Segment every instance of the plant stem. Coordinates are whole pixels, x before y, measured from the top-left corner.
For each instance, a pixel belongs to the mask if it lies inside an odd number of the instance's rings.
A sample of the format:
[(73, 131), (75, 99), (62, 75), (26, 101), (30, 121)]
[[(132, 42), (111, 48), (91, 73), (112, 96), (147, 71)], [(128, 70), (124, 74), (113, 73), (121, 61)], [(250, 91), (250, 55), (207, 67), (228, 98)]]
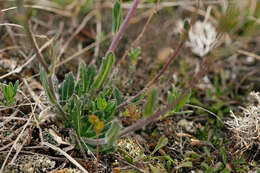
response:
[[(43, 56), (40, 51), (37, 43), (34, 36), (30, 26), (29, 19), (27, 19), (27, 21), (25, 23), (25, 28), (27, 29), (30, 40), (35, 52), (36, 52), (36, 56), (40, 63), (40, 64), (49, 75), (50, 72), (46, 63)], [(63, 109), (58, 102), (58, 100), (55, 93), (54, 86), (52, 80), (52, 76), (48, 76), (48, 84), (50, 88), (52, 94), (56, 102), (55, 106), (56, 106), (60, 113), (62, 114), (63, 118), (67, 119), (66, 114)]]
[(127, 127), (120, 132), (119, 137), (121, 137), (129, 133), (139, 129), (143, 127), (156, 119), (166, 112), (168, 109), (168, 107), (162, 110), (160, 110), (160, 109), (156, 111), (153, 115), (147, 118), (144, 118), (139, 120), (132, 125), (128, 127)]
[(23, 5), (24, 4), (24, 0), (19, 0), (17, 1), (16, 1), (18, 9), (18, 12), (21, 17), (22, 21), (21, 19), (22, 24), (24, 24), (24, 29), (27, 34), (29, 37), (31, 43), (36, 54), (36, 58), (38, 59), (40, 63), (43, 67), (46, 72), (49, 73), (49, 70), (47, 65), (45, 61), (43, 56), (40, 51), (37, 43), (34, 36), (30, 26), (29, 15), (30, 17), (30, 12), (25, 12)]
[[(139, 120), (133, 124), (131, 126), (127, 127), (120, 132), (119, 137), (125, 136), (126, 135), (137, 130), (142, 128), (153, 121), (160, 117), (160, 115), (167, 113), (168, 110), (172, 110), (177, 103), (185, 97), (187, 96), (188, 92), (184, 92), (180, 97), (171, 104), (166, 106), (163, 110), (159, 109), (149, 117), (148, 118), (144, 118)], [(100, 138), (102, 139), (86, 139), (87, 142), (92, 145), (98, 145), (96, 144), (102, 145), (106, 144), (106, 142), (105, 138)], [(187, 89), (189, 89), (188, 87)]]
[(47, 65), (45, 61), (43, 56), (39, 50), (38, 44), (36, 42), (35, 38), (33, 34), (30, 26), (29, 21), (26, 21), (26, 27), (28, 31), (28, 35), (31, 42), (34, 50), (36, 54), (36, 58), (38, 59), (40, 63), (43, 67), (46, 72), (49, 73), (49, 70)]
[(96, 138), (97, 142), (96, 146), (97, 145), (96, 159), (96, 173), (98, 173), (98, 164), (99, 150), (99, 144), (98, 137), (98, 133), (96, 133)]
[[(137, 122), (121, 131), (119, 135), (119, 137), (121, 137), (131, 132), (133, 132), (143, 127), (156, 119), (161, 115), (167, 112), (169, 109), (168, 105), (165, 109), (161, 110), (160, 109), (156, 111), (153, 115), (148, 118), (144, 118), (137, 121)], [(91, 144), (94, 145), (100, 144), (101, 145), (105, 144), (105, 138), (101, 138), (103, 139), (87, 139), (86, 141)]]
[[(147, 83), (145, 87), (134, 96), (129, 99), (118, 106), (117, 106), (116, 110), (126, 105), (130, 102), (134, 100), (143, 94), (154, 82), (158, 81), (158, 80), (166, 70), (170, 64), (177, 56), (180, 52), (188, 36), (189, 31), (191, 27), (194, 23), (196, 19), (197, 15), (197, 11), (196, 11), (194, 16), (193, 14), (190, 25), (184, 33), (181, 41), (173, 54), (169, 57), (167, 62), (163, 67), (159, 73), (149, 82)], [(169, 110), (173, 108), (176, 104), (188, 94), (188, 92), (184, 92), (173, 104), (167, 106), (167, 107), (162, 110), (158, 110), (148, 118), (138, 120), (137, 122), (121, 131), (119, 135), (119, 137), (121, 137), (131, 132), (133, 132), (143, 127), (156, 119), (161, 115), (165, 113)], [(92, 139), (87, 139), (87, 142), (95, 146), (98, 142), (100, 145), (106, 144), (104, 143), (106, 142), (104, 138), (100, 139), (96, 139), (98, 140)], [(186, 90), (190, 89), (190, 87), (189, 86)], [(199, 6), (199, 2), (201, 1), (198, 1), (198, 8)]]
[(154, 84), (164, 73), (173, 60), (175, 60), (177, 56), (178, 56), (181, 51), (183, 46), (184, 46), (185, 41), (187, 40), (189, 31), (191, 27), (194, 23), (197, 15), (197, 11), (196, 10), (196, 15), (193, 16), (190, 24), (188, 28), (184, 31), (183, 36), (180, 43), (179, 43), (178, 47), (177, 47), (172, 55), (172, 56), (169, 57), (167, 62), (165, 63), (163, 67), (155, 77), (146, 84), (144, 88), (135, 95), (130, 98), (124, 102), (119, 105), (116, 109), (118, 109), (125, 106), (131, 102), (132, 101), (136, 99), (140, 96)]
[(87, 161), (88, 160), (85, 152), (84, 149), (81, 144), (79, 137), (75, 131), (76, 130), (73, 130), (73, 134), (79, 146), (81, 152), (86, 163)]
[[(169, 57), (167, 62), (160, 71), (153, 79), (148, 82), (144, 88), (135, 95), (124, 102), (118, 106), (117, 107), (116, 109), (118, 109), (125, 106), (140, 96), (156, 82), (163, 74), (171, 63), (177, 56), (180, 53), (181, 49), (183, 46), (186, 40), (186, 37), (188, 36), (184, 36), (184, 38), (183, 38), (178, 46), (174, 52), (171, 57)], [(186, 33), (185, 35), (187, 35)]]
[(134, 0), (133, 4), (126, 17), (120, 27), (109, 48), (106, 53), (107, 55), (110, 52), (114, 52), (115, 49), (118, 44), (120, 39), (122, 35), (125, 31), (126, 27), (134, 13), (137, 7), (139, 2), (141, 1), (139, 0)]
[(59, 111), (62, 115), (65, 120), (68, 120), (67, 116), (60, 104), (59, 105), (58, 100), (55, 93), (54, 86), (52, 80), (52, 76), (48, 76), (48, 84), (50, 88), (52, 94), (56, 102), (55, 106), (56, 106)]
[(116, 65), (116, 67), (117, 69), (120, 65), (125, 59), (130, 51), (132, 47), (134, 47), (143, 36), (148, 26), (151, 21), (151, 20), (154, 15), (155, 14), (157, 13), (159, 4), (160, 2), (160, 0), (158, 0), (157, 5), (147, 20), (141, 32), (136, 39), (135, 39), (124, 53), (122, 57), (118, 62)]

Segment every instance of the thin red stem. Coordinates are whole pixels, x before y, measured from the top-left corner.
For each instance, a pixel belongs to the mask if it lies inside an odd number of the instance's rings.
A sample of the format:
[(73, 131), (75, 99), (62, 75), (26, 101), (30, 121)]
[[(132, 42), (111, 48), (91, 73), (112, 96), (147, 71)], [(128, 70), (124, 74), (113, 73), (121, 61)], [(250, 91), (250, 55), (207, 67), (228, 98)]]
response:
[(158, 81), (158, 80), (166, 70), (171, 63), (177, 56), (180, 53), (181, 49), (183, 46), (185, 42), (186, 38), (183, 38), (181, 42), (176, 49), (171, 57), (169, 57), (167, 63), (165, 64), (164, 65), (160, 72), (150, 81), (149, 80), (149, 84), (148, 82), (145, 87), (134, 96), (130, 98), (118, 106), (117, 105), (117, 109), (118, 109), (125, 106), (131, 102), (132, 101), (136, 99), (143, 94), (146, 90), (150, 88), (150, 87), (154, 82)]
[(96, 173), (98, 173), (98, 164), (99, 150), (99, 144), (98, 137), (98, 133), (96, 134), (97, 146), (96, 159)]
[(110, 52), (114, 52), (115, 49), (118, 44), (120, 39), (122, 35), (125, 31), (126, 27), (134, 13), (137, 7), (140, 0), (134, 0), (133, 4), (126, 17), (120, 27), (114, 38), (114, 39), (111, 44), (106, 54), (108, 54)]
[(188, 36), (189, 31), (194, 22), (195, 22), (196, 16), (193, 16), (193, 17), (190, 24), (188, 29), (184, 32), (183, 37), (180, 43), (172, 55), (172, 56), (169, 57), (167, 62), (165, 63), (163, 67), (157, 75), (145, 85), (145, 87), (134, 96), (130, 98), (118, 106), (117, 107), (116, 109), (118, 109), (125, 106), (131, 102), (132, 101), (136, 99), (140, 96), (156, 82), (161, 77), (173, 60), (177, 59), (176, 58), (179, 54), (183, 47), (186, 40)]

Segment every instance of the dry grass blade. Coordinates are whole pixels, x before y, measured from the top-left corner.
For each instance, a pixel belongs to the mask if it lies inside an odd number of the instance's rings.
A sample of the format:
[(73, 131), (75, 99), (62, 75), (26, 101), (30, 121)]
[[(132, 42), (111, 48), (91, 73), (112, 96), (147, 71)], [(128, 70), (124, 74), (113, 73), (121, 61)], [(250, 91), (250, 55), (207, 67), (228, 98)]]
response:
[(238, 53), (248, 56), (250, 56), (258, 60), (260, 60), (260, 56), (251, 52), (250, 52), (243, 50), (237, 50)]
[(85, 173), (88, 173), (88, 171), (84, 168), (74, 159), (69, 155), (61, 149), (49, 143), (45, 142), (43, 142), (43, 146), (44, 145), (50, 148), (51, 148), (56, 151), (62, 154), (63, 155), (72, 163), (82, 171)]
[(75, 58), (76, 58), (86, 52), (102, 42), (111, 37), (112, 37), (112, 33), (109, 34), (101, 40), (95, 42), (89, 45), (83, 49), (71, 56), (67, 58), (63, 61), (59, 63), (54, 67), (57, 68), (66, 63), (70, 61)]
[(44, 110), (44, 107), (43, 107), (41, 102), (38, 96), (33, 92), (26, 79), (23, 79), (23, 81), (27, 88), (30, 94), (36, 103), (38, 107), (42, 110)]
[(219, 24), (218, 23), (218, 21), (212, 17), (211, 16), (207, 16), (207, 12), (200, 9), (196, 10), (198, 9), (195, 8), (191, 6), (181, 6), (182, 8), (188, 11), (189, 11), (193, 12), (197, 10), (198, 12), (199, 15), (203, 16), (208, 17), (209, 22), (210, 21), (215, 25)]
[(13, 164), (15, 161), (18, 155), (22, 149), (25, 144), (29, 141), (30, 141), (31, 136), (30, 135), (30, 131), (32, 131), (31, 126), (30, 126), (29, 130), (28, 128), (24, 130), (24, 132), (22, 134), (21, 139), (23, 140), (22, 143), (17, 143), (17, 145), (15, 145), (15, 148), (16, 152), (12, 159), (10, 163)]
[(212, 115), (217, 118), (220, 122), (224, 123), (216, 114), (200, 106), (189, 104), (184, 104), (187, 106), (202, 110)]
[[(18, 111), (17, 109), (14, 113), (13, 113), (8, 117), (6, 117), (6, 120), (0, 123), (0, 127), (1, 127), (5, 126), (3, 125), (9, 122), (10, 120), (14, 120), (12, 119), (17, 115)], [(1, 116), (1, 118), (2, 118), (2, 117)]]
[(0, 151), (2, 151), (8, 148), (12, 145), (14, 145), (12, 144), (16, 141), (12, 141), (12, 142), (0, 148)]
[(80, 25), (78, 26), (76, 30), (66, 42), (64, 45), (65, 46), (62, 46), (59, 54), (57, 58), (59, 60), (62, 55), (65, 51), (69, 45), (70, 43), (73, 39), (85, 26), (90, 19), (94, 16), (96, 12), (95, 11), (91, 11), (93, 12), (88, 13), (84, 18)]
[(24, 125), (22, 130), (21, 132), (16, 139), (13, 144), (6, 157), (4, 163), (3, 163), (1, 168), (0, 171), (1, 172), (3, 172), (3, 170), (5, 166), (12, 151), (14, 149), (22, 135), (23, 135), (23, 133), (29, 124), (31, 119), (33, 115), (33, 114), (32, 112), (28, 120), (25, 125)]
[[(35, 53), (30, 59), (26, 61), (27, 62), (22, 65), (18, 67), (12, 71), (8, 73), (1, 76), (0, 75), (0, 79), (3, 79), (15, 73), (18, 73), (32, 61), (35, 59), (36, 55)], [(48, 47), (54, 40), (54, 37), (51, 39), (42, 46), (39, 50), (42, 51)]]
[(51, 7), (36, 5), (26, 5), (23, 7), (30, 8), (31, 8), (43, 10), (56, 13), (56, 14), (66, 17), (71, 17), (74, 15), (69, 11), (67, 11)]
[[(165, 2), (159, 3), (161, 4), (157, 7), (160, 9), (166, 8), (166, 7), (183, 6), (191, 6), (196, 4), (196, 1), (181, 1), (177, 2)], [(156, 6), (154, 3), (142, 3), (144, 4), (140, 4), (137, 8), (139, 9), (148, 8), (152, 8)], [(220, 4), (220, 1), (214, 0), (216, 1), (203, 1), (204, 4)], [(113, 3), (109, 2), (104, 2), (106, 3), (101, 4), (105, 7), (111, 8), (113, 7)], [(126, 8), (127, 9), (131, 8), (131, 3), (123, 3), (122, 6), (122, 8)]]
[(0, 26), (11, 26), (21, 28), (23, 28), (23, 26), (17, 24), (11, 23), (1, 23)]
[(10, 47), (6, 47), (2, 49), (0, 49), (0, 53), (10, 50), (21, 48), (23, 47), (19, 46), (8, 46)]

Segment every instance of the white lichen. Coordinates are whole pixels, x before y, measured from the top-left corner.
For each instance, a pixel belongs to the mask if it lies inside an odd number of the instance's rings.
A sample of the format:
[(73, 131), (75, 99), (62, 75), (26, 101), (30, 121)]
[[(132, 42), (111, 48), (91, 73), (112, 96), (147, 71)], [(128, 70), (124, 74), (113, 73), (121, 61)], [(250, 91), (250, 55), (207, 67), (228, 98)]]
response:
[(225, 122), (229, 127), (229, 128), (233, 133), (233, 138), (236, 140), (237, 144), (236, 148), (237, 147), (243, 150), (243, 151), (252, 148), (255, 144), (259, 146), (260, 142), (260, 96), (259, 92), (253, 92), (249, 95), (253, 96), (257, 103), (256, 105), (252, 104), (248, 106), (242, 110), (242, 116), (240, 117), (236, 116), (231, 110), (231, 115), (234, 119)]
[(36, 155), (22, 155), (18, 157), (14, 164), (10, 164), (5, 168), (4, 173), (13, 172), (18, 172), (31, 173), (35, 173), (48, 172), (54, 168), (55, 166), (55, 161), (50, 160), (48, 157), (35, 154)]
[(64, 169), (58, 170), (57, 170), (49, 172), (50, 173), (81, 173), (83, 172), (77, 169), (67, 168)]
[(128, 138), (122, 138), (117, 141), (117, 146), (119, 149), (124, 151), (125, 152), (133, 158), (140, 158), (144, 156), (143, 150), (141, 148), (137, 143), (135, 140), (136, 139)]
[(190, 46), (193, 53), (198, 55), (201, 57), (202, 57), (208, 53), (214, 46), (216, 42), (217, 35), (216, 28), (209, 22), (205, 22), (197, 21), (191, 28), (191, 29), (188, 34), (189, 35), (189, 39), (187, 43), (188, 46)]
[[(188, 34), (188, 40), (186, 43), (187, 46), (190, 47), (192, 52), (197, 55), (201, 57), (205, 56), (208, 53), (213, 49), (217, 42), (217, 33), (216, 29), (209, 21), (205, 20), (206, 21), (196, 21), (194, 25), (190, 28), (190, 30)], [(184, 30), (184, 21), (182, 20), (178, 20), (180, 21), (177, 21), (175, 30), (173, 31), (176, 33), (182, 33)]]

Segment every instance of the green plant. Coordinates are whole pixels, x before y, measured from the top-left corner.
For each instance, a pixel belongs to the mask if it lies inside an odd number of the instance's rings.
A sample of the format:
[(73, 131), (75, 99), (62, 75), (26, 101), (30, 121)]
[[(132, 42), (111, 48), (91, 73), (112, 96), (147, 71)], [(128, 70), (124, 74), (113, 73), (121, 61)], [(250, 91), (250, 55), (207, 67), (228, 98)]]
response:
[[(117, 108), (121, 103), (122, 97), (118, 89), (113, 84), (113, 76), (111, 73), (114, 62), (114, 54), (109, 52), (104, 59), (98, 73), (96, 68), (93, 64), (87, 67), (85, 63), (81, 63), (78, 73), (79, 78), (76, 80), (71, 73), (66, 74), (63, 83), (58, 87), (54, 87), (54, 95), (48, 81), (50, 77), (42, 68), (40, 75), (43, 86), (49, 99), (52, 104), (57, 105), (63, 110), (60, 115), (63, 115), (64, 125), (67, 128), (73, 128), (82, 142), (82, 144), (85, 149), (89, 149), (94, 152), (99, 150), (95, 147), (100, 146), (100, 152), (105, 152), (113, 149), (113, 146), (118, 137), (123, 135), (126, 132), (122, 131), (120, 132), (121, 128), (120, 124), (116, 121), (116, 117), (120, 112)], [(142, 121), (146, 122), (153, 114), (155, 106), (157, 93), (155, 89), (151, 89), (147, 96), (147, 102), (144, 107), (144, 117)], [(139, 128), (138, 124), (135, 128)]]
[(13, 86), (12, 82), (8, 82), (10, 83), (7, 85), (2, 85), (2, 90), (4, 97), (5, 103), (7, 106), (11, 106), (15, 103), (16, 99), (16, 96), (19, 84), (19, 83), (18, 79)]
[(132, 64), (130, 68), (135, 69), (135, 67), (137, 63), (138, 60), (140, 59), (141, 49), (142, 48), (139, 47), (135, 48), (131, 48), (131, 50), (129, 54), (130, 60), (131, 60), (131, 64)]
[(166, 113), (164, 116), (165, 117), (172, 115), (188, 113), (191, 111), (180, 111), (183, 107), (183, 106), (189, 102), (191, 96), (191, 92), (189, 91), (186, 95), (182, 96), (181, 94), (173, 84), (172, 88), (172, 91), (168, 91), (167, 96), (167, 100), (169, 105), (170, 104), (174, 102), (176, 102), (176, 104), (174, 108)]
[(61, 85), (56, 89), (58, 92), (58, 99), (54, 99), (54, 97), (49, 86), (45, 84), (48, 79), (48, 75), (42, 69), (41, 74), (41, 79), (47, 95), (52, 104), (59, 104), (65, 113), (64, 117), (65, 123), (65, 127), (70, 128), (74, 128), (78, 136), (87, 145), (86, 147), (94, 151), (94, 146), (88, 145), (87, 138), (105, 138), (106, 144), (102, 145), (101, 152), (112, 148), (114, 143), (118, 136), (120, 128), (119, 123), (115, 121), (115, 115), (117, 115), (116, 107), (120, 102), (120, 95), (118, 89), (112, 85), (113, 76), (112, 78), (110, 74), (114, 61), (114, 53), (109, 53), (103, 60), (98, 74), (95, 65), (91, 65), (87, 67), (85, 63), (81, 63), (79, 70), (79, 78), (77, 81), (71, 73), (66, 74), (65, 78)]
[[(180, 52), (187, 37), (187, 34), (190, 27), (188, 27), (175, 51), (155, 77), (150, 80), (145, 87), (134, 96), (122, 102), (119, 90), (113, 85), (113, 73), (111, 73), (115, 58), (113, 53), (122, 35), (125, 31), (126, 27), (134, 13), (140, 0), (134, 0), (133, 4), (127, 15), (121, 25), (118, 23), (114, 24), (118, 29), (102, 63), (102, 64), (98, 72), (94, 65), (87, 66), (83, 62), (80, 66), (78, 74), (79, 78), (75, 79), (71, 73), (66, 74), (65, 78), (61, 85), (58, 88), (53, 79), (55, 75), (54, 69), (49, 69), (38, 47), (30, 26), (30, 22), (26, 21), (24, 24), (28, 31), (28, 35), (35, 51), (42, 68), (41, 69), (40, 76), (42, 84), (50, 103), (56, 106), (58, 112), (63, 118), (65, 127), (73, 129), (76, 133), (77, 143), (82, 151), (82, 147), (98, 153), (99, 151), (104, 152), (111, 150), (117, 138), (141, 128), (153, 121), (173, 107), (175, 101), (179, 101), (179, 99), (174, 100), (163, 109), (154, 110), (156, 101), (156, 90), (151, 90), (148, 95), (144, 113), (145, 115), (130, 126), (123, 129), (121, 129), (120, 125), (116, 119), (123, 107), (127, 105), (131, 105), (135, 104), (144, 98), (146, 92), (164, 73), (170, 64)], [(183, 97), (187, 97), (185, 93)], [(194, 19), (190, 21), (193, 23)]]

